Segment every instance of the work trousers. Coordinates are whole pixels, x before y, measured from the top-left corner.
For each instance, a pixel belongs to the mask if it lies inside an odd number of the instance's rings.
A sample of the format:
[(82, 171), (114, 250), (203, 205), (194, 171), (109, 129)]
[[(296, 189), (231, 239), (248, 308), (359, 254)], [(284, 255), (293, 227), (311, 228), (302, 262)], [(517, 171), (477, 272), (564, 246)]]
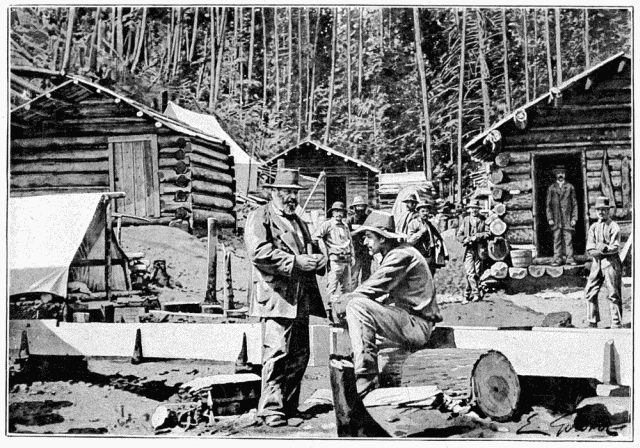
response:
[(424, 347), (428, 341), (433, 327), (432, 323), (401, 308), (382, 304), (374, 300), (361, 297), (356, 297), (349, 301), (346, 307), (346, 319), (354, 357), (355, 372), (357, 377), (373, 380), (378, 374), (376, 335), (411, 348), (416, 349)]
[(310, 356), (309, 337), (309, 322), (308, 317), (300, 317), (296, 319), (276, 318), (264, 318), (264, 335), (262, 357), (262, 391), (258, 408), (258, 416), (281, 415), (286, 416), (296, 412), (299, 403), (300, 387)]
[(327, 294), (329, 299), (329, 303), (333, 303), (338, 297), (345, 293), (352, 291), (351, 284), (351, 265), (350, 261), (345, 262), (341, 261), (329, 260), (329, 271), (327, 274)]
[(480, 290), (480, 277), (482, 273), (482, 262), (474, 250), (466, 248), (464, 256), (464, 265), (467, 283), (464, 296), (465, 300), (472, 300), (470, 299), (478, 300), (482, 298)]
[(600, 321), (598, 298), (599, 292), (603, 283), (606, 285), (609, 293), (608, 297), (611, 316), (611, 328), (617, 328), (621, 327), (622, 315), (621, 286), (622, 280), (622, 267), (617, 255), (610, 256), (611, 264), (603, 269), (601, 266), (601, 260), (594, 259), (591, 271), (585, 289), (585, 299), (587, 303), (587, 316), (589, 323), (596, 323)]
[(572, 241), (573, 231), (559, 228), (553, 231), (554, 253), (554, 261), (559, 263), (564, 261), (566, 256), (567, 262), (573, 261), (573, 248)]
[(352, 289), (357, 288), (361, 283), (365, 281), (369, 278), (371, 274), (371, 270), (372, 258), (369, 254), (364, 254), (358, 255), (358, 253), (355, 257), (355, 262), (351, 269), (352, 273), (351, 284)]

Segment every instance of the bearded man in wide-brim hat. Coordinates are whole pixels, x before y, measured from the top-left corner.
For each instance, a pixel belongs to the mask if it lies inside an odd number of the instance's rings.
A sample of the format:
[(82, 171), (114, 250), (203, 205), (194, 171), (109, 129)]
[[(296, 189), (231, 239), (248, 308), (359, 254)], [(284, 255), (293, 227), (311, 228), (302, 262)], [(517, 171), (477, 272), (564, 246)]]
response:
[(573, 237), (578, 217), (578, 206), (575, 189), (573, 185), (566, 181), (566, 170), (564, 166), (556, 166), (552, 171), (557, 180), (548, 188), (546, 200), (546, 214), (549, 225), (553, 233), (554, 253), (553, 265), (560, 265), (565, 262), (570, 265), (577, 265), (574, 258), (573, 241)]
[(264, 324), (262, 359), (262, 390), (257, 413), (268, 426), (282, 426), (288, 424), (288, 418), (298, 415), (300, 387), (310, 355), (309, 340), (309, 315), (326, 316), (316, 277), (324, 274), (326, 260), (317, 247), (313, 246), (311, 236), (306, 224), (296, 213), (299, 191), (305, 187), (300, 187), (298, 170), (278, 169), (274, 182), (264, 187), (270, 189), (271, 201), (248, 214), (245, 232), (245, 243), (248, 256), (255, 269), (258, 284), (253, 310), (261, 319)]
[(393, 215), (374, 210), (362, 225), (354, 233), (354, 237), (364, 236), (364, 243), (369, 249), (371, 256), (380, 254), (382, 261), (372, 275), (352, 292), (341, 296), (334, 305), (334, 311), (338, 317), (346, 320), (354, 357), (357, 393), (362, 397), (379, 385), (377, 357), (378, 350), (376, 339), (381, 337), (415, 349), (423, 348), (430, 338), (434, 325), (442, 319), (435, 296), (435, 289), (432, 276), (425, 258), (411, 245), (399, 241), (407, 235), (396, 233)]
[(621, 293), (622, 275), (622, 264), (619, 257), (620, 239), (620, 226), (609, 217), (611, 207), (608, 197), (601, 196), (596, 198), (595, 208), (598, 221), (591, 225), (588, 232), (586, 250), (593, 258), (590, 272), (585, 289), (585, 299), (587, 303), (587, 315), (589, 327), (596, 328), (600, 319), (598, 300), (599, 291), (604, 283), (609, 293), (608, 297), (611, 319), (611, 328), (620, 328), (622, 324), (622, 297)]

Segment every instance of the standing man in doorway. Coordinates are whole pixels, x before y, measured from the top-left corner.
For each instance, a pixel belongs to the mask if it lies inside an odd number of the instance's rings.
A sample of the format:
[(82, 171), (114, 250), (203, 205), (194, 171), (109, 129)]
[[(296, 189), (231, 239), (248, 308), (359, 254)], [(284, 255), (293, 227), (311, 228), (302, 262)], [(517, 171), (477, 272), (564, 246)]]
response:
[(554, 257), (552, 265), (558, 266), (564, 263), (566, 258), (566, 263), (570, 265), (576, 265), (573, 254), (573, 247), (572, 238), (578, 218), (578, 207), (575, 190), (574, 186), (566, 181), (566, 169), (562, 166), (558, 166), (552, 170), (557, 180), (548, 189), (546, 201), (546, 211), (548, 222), (553, 232), (554, 252)]
[[(353, 236), (353, 242), (355, 257), (355, 263), (352, 268), (352, 288), (355, 288), (370, 277), (371, 273), (372, 256), (369, 253), (368, 247), (365, 245), (361, 236)], [(355, 212), (347, 218), (347, 223), (352, 233), (363, 224), (368, 216), (371, 212), (368, 208), (367, 204), (362, 196), (355, 196), (350, 208)]]
[(255, 307), (256, 313), (264, 324), (262, 356), (262, 390), (257, 414), (267, 425), (273, 427), (288, 425), (288, 417), (297, 416), (301, 383), (310, 356), (309, 337), (309, 315), (326, 317), (315, 274), (323, 275), (326, 259), (312, 244), (310, 233), (304, 221), (296, 214), (298, 191), (305, 188), (299, 185), (299, 170), (280, 168), (277, 172), (274, 183), (265, 187), (270, 189), (271, 201), (251, 212), (247, 219), (245, 234), (245, 244), (248, 256), (255, 269), (258, 283)]

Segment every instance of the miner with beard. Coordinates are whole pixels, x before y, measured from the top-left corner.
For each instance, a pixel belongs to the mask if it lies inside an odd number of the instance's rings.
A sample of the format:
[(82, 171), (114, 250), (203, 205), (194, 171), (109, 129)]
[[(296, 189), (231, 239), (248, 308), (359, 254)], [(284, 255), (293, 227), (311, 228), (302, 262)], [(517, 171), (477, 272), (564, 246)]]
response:
[(309, 315), (327, 318), (315, 275), (322, 275), (325, 269), (326, 259), (312, 241), (308, 227), (296, 213), (298, 202), (298, 192), (305, 188), (300, 186), (298, 170), (280, 168), (277, 172), (274, 182), (266, 187), (270, 190), (271, 201), (248, 214), (245, 232), (245, 243), (248, 255), (255, 269), (258, 285), (253, 308), (264, 324), (262, 356), (262, 390), (257, 414), (267, 426), (286, 426), (289, 418), (299, 415), (298, 408), (301, 382), (310, 356), (309, 337)]

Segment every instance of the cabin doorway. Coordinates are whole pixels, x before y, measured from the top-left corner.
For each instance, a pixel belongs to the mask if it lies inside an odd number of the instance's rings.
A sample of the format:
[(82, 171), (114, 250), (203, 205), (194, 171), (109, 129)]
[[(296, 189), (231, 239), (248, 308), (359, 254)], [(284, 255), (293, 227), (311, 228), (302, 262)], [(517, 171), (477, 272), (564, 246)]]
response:
[[(342, 176), (329, 176), (326, 178), (325, 189), (325, 212), (326, 214), (335, 201), (342, 201), (346, 204), (346, 177)], [(326, 216), (328, 219), (329, 217), (327, 214)]]
[(553, 233), (548, 223), (546, 208), (547, 193), (550, 186), (556, 181), (552, 170), (555, 166), (562, 165), (566, 168), (566, 181), (574, 186), (578, 208), (578, 218), (573, 238), (574, 254), (581, 255), (585, 253), (588, 218), (585, 205), (586, 185), (583, 156), (582, 152), (564, 152), (551, 154), (533, 154), (533, 162), (534, 182), (533, 187), (535, 194), (534, 213), (535, 219), (536, 249), (539, 257), (553, 257)]

